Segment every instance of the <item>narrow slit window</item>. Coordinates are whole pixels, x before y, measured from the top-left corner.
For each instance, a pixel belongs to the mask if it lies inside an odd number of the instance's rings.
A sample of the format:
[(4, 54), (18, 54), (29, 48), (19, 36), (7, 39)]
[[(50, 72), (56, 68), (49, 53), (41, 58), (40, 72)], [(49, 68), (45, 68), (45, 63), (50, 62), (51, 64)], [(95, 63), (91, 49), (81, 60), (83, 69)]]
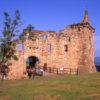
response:
[(52, 48), (52, 45), (50, 44), (48, 44), (48, 52), (51, 52)]
[(68, 41), (69, 39), (69, 42), (71, 42), (71, 38), (69, 37)]
[(66, 52), (68, 52), (68, 45), (64, 45), (65, 51)]

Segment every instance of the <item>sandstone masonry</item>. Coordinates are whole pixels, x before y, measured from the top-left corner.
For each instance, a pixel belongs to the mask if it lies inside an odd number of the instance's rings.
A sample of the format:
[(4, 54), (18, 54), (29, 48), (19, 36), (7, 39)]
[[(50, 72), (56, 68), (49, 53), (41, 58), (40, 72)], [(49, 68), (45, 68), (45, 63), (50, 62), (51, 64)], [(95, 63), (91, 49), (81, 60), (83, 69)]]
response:
[[(70, 68), (74, 69), (77, 68), (79, 73), (91, 73), (96, 71), (94, 63), (94, 28), (90, 25), (88, 17), (88, 12), (86, 11), (82, 22), (75, 24), (70, 25), (65, 28), (57, 33), (58, 32), (48, 31), (33, 30), (32, 33), (36, 35), (36, 40), (32, 40), (28, 39), (29, 33), (26, 34), (26, 39), (23, 43), (21, 42), (18, 43), (16, 47), (16, 53), (19, 59), (18, 61), (12, 61), (12, 66), (10, 67), (10, 71), (8, 75), (8, 78), (11, 79), (20, 78), (24, 76), (24, 73), (26, 69), (26, 62), (28, 58), (28, 57), (33, 56), (37, 57), (39, 60), (39, 62), (37, 62), (38, 66), (44, 66), (44, 64), (47, 64), (47, 67), (62, 68)], [(18, 51), (18, 45), (21, 44), (22, 44), (22, 50), (20, 51)]]

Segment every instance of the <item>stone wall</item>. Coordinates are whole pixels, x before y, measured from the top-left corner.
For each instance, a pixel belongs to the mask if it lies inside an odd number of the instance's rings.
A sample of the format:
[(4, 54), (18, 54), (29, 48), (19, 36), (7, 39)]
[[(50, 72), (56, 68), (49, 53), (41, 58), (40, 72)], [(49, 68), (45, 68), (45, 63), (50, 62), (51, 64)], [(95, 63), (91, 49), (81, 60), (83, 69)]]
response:
[(16, 47), (16, 53), (18, 56), (19, 60), (17, 61), (12, 61), (12, 66), (10, 67), (11, 71), (10, 70), (9, 77), (12, 78), (20, 78), (24, 76), (23, 72), (25, 72), (26, 68), (26, 61), (30, 56), (34, 56), (38, 57), (39, 61), (38, 67), (39, 66), (44, 66), (45, 63), (47, 63), (47, 67), (64, 68), (73, 68), (73, 69), (77, 68), (80, 74), (81, 73), (89, 73), (96, 72), (96, 70), (94, 64), (94, 30), (91, 26), (87, 21), (87, 17), (86, 20), (86, 24), (85, 22), (85, 18), (83, 22), (76, 24), (74, 24), (70, 25), (57, 33), (52, 31), (47, 31), (33, 30), (32, 33), (35, 34), (36, 34), (36, 40), (30, 40), (27, 36), (27, 34), (30, 35), (28, 32), (26, 35), (26, 40), (22, 43), (23, 47), (23, 48), (19, 53), (17, 46)]

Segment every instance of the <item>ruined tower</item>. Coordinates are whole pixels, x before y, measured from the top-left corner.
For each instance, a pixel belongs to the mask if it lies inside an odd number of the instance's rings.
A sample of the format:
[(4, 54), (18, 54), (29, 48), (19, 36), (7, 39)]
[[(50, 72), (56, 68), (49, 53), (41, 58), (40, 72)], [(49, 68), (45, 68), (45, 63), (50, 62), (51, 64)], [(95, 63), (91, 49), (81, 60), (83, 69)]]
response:
[(79, 69), (80, 73), (84, 73), (91, 72), (89, 73), (93, 72), (97, 72), (96, 71), (94, 63), (94, 30), (95, 32), (94, 28), (90, 25), (88, 14), (88, 11), (86, 9), (83, 19), (82, 25), (83, 24), (82, 32), (83, 30), (82, 35), (82, 51), (83, 49), (82, 53), (81, 57), (82, 56), (81, 58), (82, 62), (80, 62), (80, 64)]
[[(21, 43), (19, 41), (16, 47), (16, 53), (19, 58), (19, 60), (17, 61), (12, 61), (12, 66), (10, 67), (11, 69), (8, 77), (13, 78), (19, 78), (23, 77), (23, 72), (25, 72), (26, 68), (26, 62), (28, 58), (33, 57), (34, 59), (38, 59), (38, 61), (39, 62), (33, 61), (37, 64), (38, 63), (38, 66), (42, 66), (47, 65), (47, 67), (52, 68), (57, 68), (58, 70), (62, 69), (60, 68), (67, 69), (68, 73), (66, 71), (67, 75), (69, 73), (69, 69), (73, 69), (71, 70), (77, 69), (78, 72), (79, 73), (77, 74), (85, 73), (89, 73), (96, 72), (95, 66), (94, 63), (94, 29), (90, 24), (88, 16), (88, 11), (85, 11), (85, 16), (84, 14), (82, 22), (76, 24), (72, 24), (66, 27), (58, 32), (50, 31), (32, 30), (31, 33), (26, 33), (25, 37), (25, 41)], [(18, 51), (18, 45), (21, 44), (22, 46), (22, 50)], [(33, 34), (36, 38), (32, 40), (32, 39), (28, 38)], [(77, 73), (77, 72), (76, 73), (72, 73), (75, 74)]]

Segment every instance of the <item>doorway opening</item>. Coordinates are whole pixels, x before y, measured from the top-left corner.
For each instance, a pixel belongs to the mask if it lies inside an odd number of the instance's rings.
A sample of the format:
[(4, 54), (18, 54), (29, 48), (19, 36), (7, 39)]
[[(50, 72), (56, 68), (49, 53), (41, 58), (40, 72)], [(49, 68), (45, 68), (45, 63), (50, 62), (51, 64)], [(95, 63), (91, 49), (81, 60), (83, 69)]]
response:
[(37, 64), (39, 61), (38, 57), (34, 56), (29, 56), (27, 60), (26, 61), (26, 65), (32, 68), (35, 68)]

